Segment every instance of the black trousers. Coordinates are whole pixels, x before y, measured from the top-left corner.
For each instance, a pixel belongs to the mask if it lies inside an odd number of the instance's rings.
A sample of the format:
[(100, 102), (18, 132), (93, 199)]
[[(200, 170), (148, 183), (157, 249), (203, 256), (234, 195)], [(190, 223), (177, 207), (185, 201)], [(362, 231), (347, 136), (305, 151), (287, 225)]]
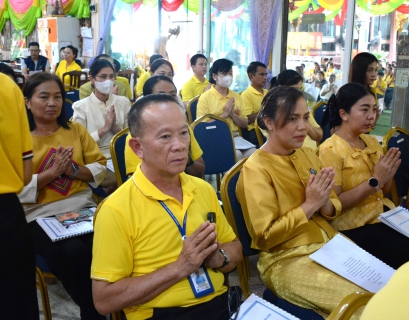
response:
[(383, 223), (376, 223), (374, 224), (368, 224), (361, 227), (349, 230), (340, 231), (362, 248), (390, 266), (397, 270), (400, 266), (409, 261), (409, 238), (396, 231)]
[(26, 221), (24, 211), (16, 194), (0, 194), (0, 260), (0, 287), (1, 291), (0, 306), (0, 318), (9, 319), (25, 319), (30, 320), (39, 319), (39, 314), (35, 274), (35, 254), (30, 235), (28, 225)]
[(217, 320), (229, 320), (228, 299), (228, 294), (226, 291), (225, 293), (207, 302), (189, 307), (156, 308), (154, 308), (153, 316), (148, 319), (153, 320), (210, 320), (208, 319)]
[(92, 281), (90, 277), (92, 254), (93, 233), (79, 236), (59, 241), (53, 242), (38, 224), (36, 221), (31, 221), (29, 225), (36, 253), (43, 257), (51, 272), (61, 281), (63, 286), (74, 301), (80, 307), (81, 319), (86, 320), (106, 320), (105, 316), (100, 315), (96, 310), (93, 303), (92, 294)]

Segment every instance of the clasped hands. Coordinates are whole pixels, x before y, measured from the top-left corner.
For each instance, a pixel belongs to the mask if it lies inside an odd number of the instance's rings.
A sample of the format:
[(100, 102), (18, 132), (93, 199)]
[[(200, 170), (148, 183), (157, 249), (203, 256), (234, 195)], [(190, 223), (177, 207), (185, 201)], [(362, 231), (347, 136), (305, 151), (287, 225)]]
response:
[(239, 115), (239, 110), (235, 108), (235, 100), (234, 98), (230, 98), (228, 102), (226, 104), (223, 109), (223, 111), (222, 115), (225, 115), (225, 117), (232, 117), (235, 115)]
[(204, 261), (207, 267), (214, 268), (218, 268), (224, 263), (224, 257), (218, 252), (221, 245), (217, 240), (217, 234), (215, 230), (215, 224), (206, 221), (201, 224), (193, 233), (184, 240), (182, 250), (176, 262), (179, 266), (180, 272), (184, 273), (186, 277), (196, 271)]
[(73, 147), (69, 146), (65, 148), (60, 145), (56, 150), (55, 156), (54, 158), (52, 167), (48, 170), (52, 170), (55, 174), (56, 178), (64, 174), (68, 176), (73, 175), (74, 173), (74, 169), (71, 164), (72, 162), (73, 151)]

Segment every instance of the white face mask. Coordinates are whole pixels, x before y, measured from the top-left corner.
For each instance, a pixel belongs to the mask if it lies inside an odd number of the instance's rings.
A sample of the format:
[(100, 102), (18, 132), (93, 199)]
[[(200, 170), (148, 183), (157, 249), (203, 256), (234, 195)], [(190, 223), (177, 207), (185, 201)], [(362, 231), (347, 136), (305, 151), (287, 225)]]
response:
[(218, 85), (225, 88), (229, 88), (231, 86), (232, 82), (233, 81), (232, 76), (228, 75), (224, 76), (217, 76), (218, 80)]
[(104, 94), (108, 94), (112, 91), (114, 84), (115, 83), (111, 80), (107, 79), (107, 80), (101, 82), (95, 81), (94, 85), (95, 87), (100, 93)]

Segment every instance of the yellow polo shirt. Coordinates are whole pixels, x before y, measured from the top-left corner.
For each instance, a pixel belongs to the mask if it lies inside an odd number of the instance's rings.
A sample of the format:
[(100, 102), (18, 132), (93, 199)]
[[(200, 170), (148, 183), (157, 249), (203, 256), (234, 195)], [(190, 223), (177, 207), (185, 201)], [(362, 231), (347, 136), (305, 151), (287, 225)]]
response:
[(189, 101), (196, 96), (202, 94), (204, 91), (209, 82), (205, 77), (205, 79), (203, 83), (194, 75), (193, 74), (192, 78), (187, 81), (184, 85), (182, 89), (182, 98), (183, 102), (187, 102)]
[[(375, 95), (380, 94), (380, 95), (384, 95), (384, 92), (381, 91), (381, 89), (387, 90), (387, 85), (386, 81), (380, 80), (382, 81), (376, 80), (371, 87), (375, 94)], [(379, 82), (379, 87), (378, 85)]]
[[(200, 97), (198, 102), (197, 113), (197, 118), (203, 115), (207, 114), (211, 114), (219, 116), (223, 113), (223, 109), (226, 104), (230, 98), (235, 98), (235, 107), (239, 112), (239, 116), (247, 120), (245, 113), (243, 100), (239, 94), (229, 89), (227, 96), (223, 96), (212, 86), (209, 90), (203, 93)], [(237, 126), (229, 116), (226, 120), (229, 124), (232, 132), (239, 130)]]
[[(126, 173), (128, 175), (133, 174), (138, 164), (139, 164), (143, 161), (133, 152), (129, 145), (129, 140), (133, 137), (129, 133), (126, 138), (125, 150), (124, 153), (125, 157)], [(198, 143), (194, 135), (193, 131), (189, 126), (188, 128), (190, 136), (190, 150), (192, 159), (195, 161), (202, 156), (203, 152)]]
[(150, 72), (145, 72), (144, 74), (139, 77), (137, 83), (134, 88), (134, 90), (136, 94), (138, 97), (142, 95), (143, 95), (143, 88), (145, 83), (150, 77)]
[(1, 171), (0, 188), (0, 194), (13, 193), (18, 193), (24, 188), (24, 172), (23, 161), (33, 157), (33, 144), (28, 122), (24, 99), (20, 88), (6, 75), (0, 73), (0, 107), (0, 162), (2, 167)]
[[(242, 92), (241, 96), (243, 100), (244, 106), (244, 113), (247, 117), (248, 116), (254, 113), (258, 113), (261, 107), (261, 104), (264, 97), (267, 93), (268, 91), (267, 89), (263, 89), (263, 93), (261, 93), (252, 86), (250, 85), (247, 89)], [(254, 129), (255, 128), (255, 124), (253, 123), (248, 125), (247, 130), (249, 131)]]
[(116, 79), (118, 81), (124, 84), (124, 85), (126, 89), (126, 96), (128, 99), (132, 99), (132, 93), (128, 79), (125, 77), (117, 76)]
[[(66, 60), (61, 60), (63, 61), (60, 61), (59, 65), (55, 73), (55, 75), (59, 77), (62, 82), (63, 80), (63, 75), (68, 72), (73, 71), (80, 71), (82, 70), (80, 66), (74, 61), (73, 60), (69, 66), (67, 66)], [(70, 76), (66, 76), (64, 86), (69, 86), (70, 84)]]
[[(92, 279), (111, 282), (115, 282), (125, 278), (147, 275), (176, 261), (180, 254), (183, 244), (179, 230), (173, 220), (158, 201), (163, 201), (182, 226), (185, 213), (187, 212), (186, 233), (189, 237), (207, 218), (207, 212), (216, 212), (216, 225), (217, 239), (222, 244), (230, 242), (236, 238), (221, 209), (214, 189), (204, 180), (181, 173), (179, 177), (183, 194), (183, 203), (163, 193), (148, 180), (139, 164), (134, 175), (106, 200), (99, 213), (95, 223), (91, 275)], [(208, 273), (214, 288), (214, 293), (200, 298), (195, 298), (187, 278), (180, 281), (163, 292), (155, 298), (141, 305), (133, 306), (124, 310), (128, 320), (145, 319), (152, 316), (153, 308), (179, 307), (187, 307), (206, 302), (224, 293), (228, 289), (223, 285), (224, 279), (224, 274), (207, 267)]]

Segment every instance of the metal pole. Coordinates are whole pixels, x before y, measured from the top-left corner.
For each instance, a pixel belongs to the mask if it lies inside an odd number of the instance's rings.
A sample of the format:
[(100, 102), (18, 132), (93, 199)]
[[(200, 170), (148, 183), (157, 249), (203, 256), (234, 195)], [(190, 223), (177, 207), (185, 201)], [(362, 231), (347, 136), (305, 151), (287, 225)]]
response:
[[(287, 44), (288, 24), (289, 3), (289, 1), (283, 1), (282, 9), (281, 28), (282, 33), (281, 36), (281, 43), (282, 43), (280, 55), (280, 72), (286, 70), (286, 64)], [(274, 1), (278, 1), (280, 0), (276, 0)]]
[(203, 54), (203, 34), (204, 36), (203, 26), (204, 18), (203, 20), (204, 10), (204, 1), (199, 1), (199, 31), (200, 29), (199, 36), (199, 45), (198, 52)]
[(162, 18), (161, 14), (162, 10), (162, 0), (158, 0), (158, 36), (160, 37), (162, 34)]
[(211, 0), (206, 0), (206, 54), (205, 54), (209, 62), (210, 62), (211, 46)]
[(342, 82), (343, 84), (348, 83), (348, 79), (349, 69), (350, 64), (352, 55), (352, 49), (354, 37), (354, 31), (355, 9), (355, 0), (348, 0), (348, 5), (346, 27), (346, 33), (344, 47), (344, 55), (342, 63), (342, 73), (343, 71)]

